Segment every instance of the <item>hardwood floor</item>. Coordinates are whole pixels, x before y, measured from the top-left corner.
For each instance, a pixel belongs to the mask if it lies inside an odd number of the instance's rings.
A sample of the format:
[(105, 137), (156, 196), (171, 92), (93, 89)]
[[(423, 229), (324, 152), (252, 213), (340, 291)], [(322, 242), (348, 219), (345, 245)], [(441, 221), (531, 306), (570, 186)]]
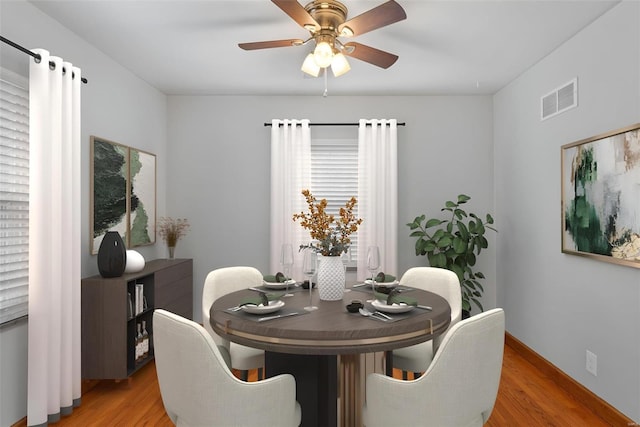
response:
[[(491, 417), (486, 425), (490, 427), (517, 426), (535, 427), (540, 426), (585, 426), (594, 427), (616, 425), (607, 422), (591, 410), (590, 405), (582, 403), (556, 384), (552, 376), (530, 363), (508, 339), (505, 349), (501, 382), (496, 403)], [(53, 425), (58, 426), (173, 426), (166, 414), (161, 399), (154, 363), (149, 363), (127, 382), (101, 381), (82, 396), (82, 403), (72, 414)], [(13, 427), (26, 426), (26, 420), (22, 420)], [(621, 420), (620, 426), (635, 425)]]

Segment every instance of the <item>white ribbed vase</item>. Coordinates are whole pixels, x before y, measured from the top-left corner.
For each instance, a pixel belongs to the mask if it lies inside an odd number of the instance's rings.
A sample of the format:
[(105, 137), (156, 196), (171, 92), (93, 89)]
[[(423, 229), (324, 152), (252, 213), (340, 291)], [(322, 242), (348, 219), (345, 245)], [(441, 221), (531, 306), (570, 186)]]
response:
[(320, 300), (332, 301), (343, 299), (345, 284), (345, 269), (341, 257), (337, 256), (326, 256), (318, 255), (317, 281)]

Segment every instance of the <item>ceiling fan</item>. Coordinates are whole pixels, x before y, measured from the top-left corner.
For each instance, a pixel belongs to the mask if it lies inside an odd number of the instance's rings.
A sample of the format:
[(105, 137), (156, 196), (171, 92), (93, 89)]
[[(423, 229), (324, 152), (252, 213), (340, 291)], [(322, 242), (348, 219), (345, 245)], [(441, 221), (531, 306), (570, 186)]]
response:
[(325, 69), (330, 66), (335, 76), (339, 76), (349, 71), (350, 66), (345, 56), (355, 58), (386, 69), (397, 61), (398, 56), (372, 47), (355, 42), (342, 43), (339, 38), (348, 38), (360, 35), (391, 24), (406, 19), (406, 14), (403, 8), (394, 0), (390, 0), (353, 18), (347, 20), (348, 9), (345, 5), (335, 0), (314, 0), (303, 7), (297, 0), (271, 0), (282, 10), (301, 26), (310, 32), (310, 36), (307, 40), (297, 39), (278, 40), (244, 43), (240, 43), (238, 47), (248, 50), (305, 45), (312, 40), (316, 42), (313, 52), (308, 54), (302, 66), (302, 71), (315, 77), (319, 75), (321, 69)]

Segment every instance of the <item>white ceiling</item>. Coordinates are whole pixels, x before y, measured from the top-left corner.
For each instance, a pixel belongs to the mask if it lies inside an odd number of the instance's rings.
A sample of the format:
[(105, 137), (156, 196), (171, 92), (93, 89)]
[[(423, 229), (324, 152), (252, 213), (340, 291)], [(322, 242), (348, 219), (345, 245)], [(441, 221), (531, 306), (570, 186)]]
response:
[[(247, 51), (241, 50), (236, 43), (293, 38), (307, 39), (308, 33), (269, 0), (127, 0), (58, 0), (30, 2), (144, 80), (166, 94), (205, 95), (315, 95), (324, 92), (324, 79), (306, 77), (300, 70), (301, 63), (311, 47), (306, 46)], [(599, 0), (501, 0), (437, 1), (397, 0), (407, 12), (407, 19), (352, 39), (358, 42), (399, 55), (399, 60), (387, 70), (350, 58), (352, 71), (338, 78), (328, 77), (329, 95), (414, 95), (493, 94), (619, 2)], [(380, 4), (386, 0), (343, 0), (351, 18)]]

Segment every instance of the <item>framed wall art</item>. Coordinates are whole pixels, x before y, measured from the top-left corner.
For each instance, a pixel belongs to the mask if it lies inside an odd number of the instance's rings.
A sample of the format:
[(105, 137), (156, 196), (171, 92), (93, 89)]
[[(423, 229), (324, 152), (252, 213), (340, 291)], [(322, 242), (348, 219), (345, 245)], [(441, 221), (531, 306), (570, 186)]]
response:
[(91, 136), (90, 233), (90, 249), (92, 254), (97, 254), (106, 231), (118, 231), (128, 248), (155, 243), (156, 199), (156, 159), (155, 155), (95, 136)]
[(640, 268), (640, 123), (635, 125), (562, 146), (561, 150), (562, 240), (562, 252), (590, 257), (603, 261)]

